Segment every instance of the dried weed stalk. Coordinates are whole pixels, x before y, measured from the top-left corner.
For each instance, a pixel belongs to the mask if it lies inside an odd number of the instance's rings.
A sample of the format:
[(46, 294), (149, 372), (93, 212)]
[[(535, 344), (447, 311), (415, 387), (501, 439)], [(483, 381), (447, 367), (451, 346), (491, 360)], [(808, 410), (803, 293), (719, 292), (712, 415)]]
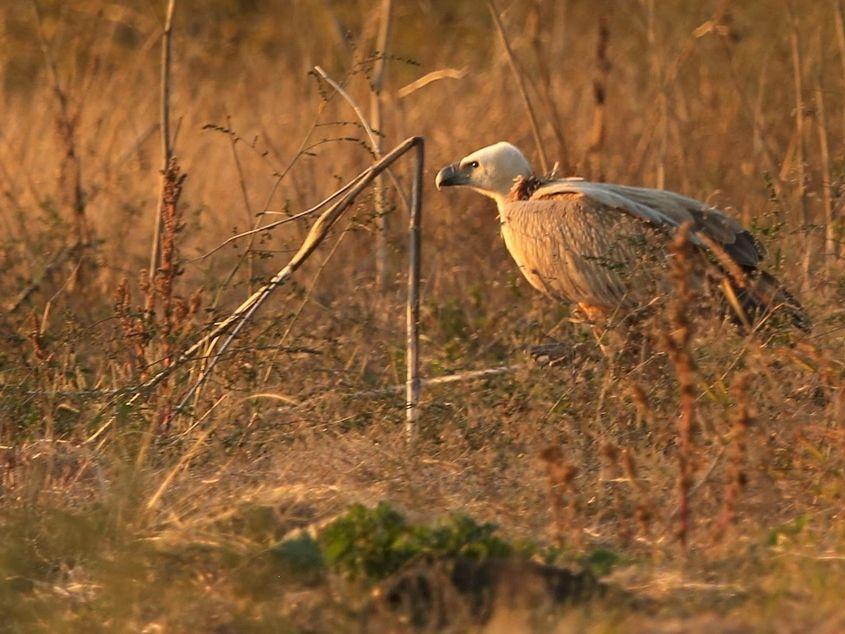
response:
[(77, 148), (76, 131), (80, 112), (71, 113), (70, 102), (67, 92), (61, 86), (57, 68), (49, 47), (44, 31), (40, 7), (36, 0), (30, 0), (36, 20), (36, 31), (47, 68), (52, 90), (58, 106), (56, 118), (56, 129), (62, 144), (64, 153), (60, 166), (59, 179), (62, 198), (66, 206), (71, 210), (76, 227), (76, 245), (87, 246), (90, 242), (90, 235), (86, 215), (86, 203), (82, 183), (82, 175), (81, 162)]
[(678, 522), (676, 534), (683, 547), (687, 548), (690, 526), (690, 512), (689, 501), (693, 478), (694, 445), (693, 440), (695, 413), (695, 366), (690, 349), (692, 330), (692, 325), (689, 319), (690, 309), (694, 296), (690, 283), (693, 265), (692, 248), (689, 239), (690, 223), (685, 223), (677, 232), (671, 246), (671, 273), (675, 290), (673, 299), (669, 306), (669, 317), (670, 333), (665, 339), (665, 344), (677, 377), (679, 388), (680, 413), (677, 424), (678, 444)]
[[(391, 28), (392, 0), (382, 0), (380, 9), (379, 30), (376, 50), (378, 54), (373, 71), (372, 88), (370, 95), (370, 127), (379, 133), (375, 140), (376, 144), (375, 151), (380, 156), (383, 151), (383, 96), (382, 92), (386, 71), (386, 56)], [(376, 238), (376, 276), (378, 289), (383, 292), (387, 289), (388, 271), (388, 236), (390, 227), (386, 192), (387, 184), (384, 175), (379, 175), (374, 188), (375, 202), (375, 209), (378, 219), (378, 230)]]
[(545, 464), (547, 473), (549, 500), (554, 522), (555, 537), (558, 542), (562, 543), (565, 535), (574, 527), (577, 514), (577, 491), (575, 487), (576, 468), (571, 464), (565, 461), (564, 454), (561, 448), (557, 446), (550, 446), (541, 452), (540, 457)]
[(540, 161), (542, 172), (548, 175), (550, 166), (544, 147), (536, 115), (527, 90), (524, 75), (519, 66), (507, 35), (504, 29), (499, 12), (493, 0), (488, 0), (487, 5), (503, 46), (505, 50), (510, 67), (525, 106)]
[(178, 237), (184, 228), (179, 203), (186, 175), (181, 172), (177, 160), (172, 158), (164, 174), (164, 185), (162, 195), (162, 223), (160, 264), (155, 277), (155, 293), (161, 301), (161, 321), (165, 354), (169, 358), (172, 353), (172, 335), (183, 321), (188, 312), (187, 304), (173, 296), (174, 281), (183, 272), (178, 259)]
[(595, 58), (596, 70), (593, 81), (594, 115), (590, 145), (587, 152), (586, 161), (590, 178), (601, 181), (605, 178), (601, 157), (606, 135), (606, 101), (609, 76), (612, 66), (607, 54), (610, 37), (609, 18), (607, 12), (601, 12), (598, 19), (598, 29)]
[[(150, 339), (150, 331), (145, 320), (143, 312), (133, 309), (131, 297), (127, 280), (123, 279), (113, 294), (113, 309), (117, 318), (129, 355), (131, 364), (142, 376), (147, 364), (147, 349)], [(146, 277), (143, 273), (141, 277), (142, 281), (146, 281)]]
[(654, 417), (653, 412), (646, 393), (642, 386), (637, 383), (632, 382), (629, 387), (628, 393), (636, 409), (636, 428), (643, 429), (654, 421)]
[(30, 317), (31, 328), (28, 334), (28, 338), (32, 346), (35, 357), (39, 363), (44, 363), (49, 359), (49, 355), (43, 334), (40, 321), (37, 315), (33, 312)]
[[(163, 158), (162, 167), (162, 175), (166, 173), (173, 155), (173, 151), (170, 124), (171, 67), (172, 57), (172, 34), (173, 18), (175, 10), (175, 0), (169, 0), (166, 10), (164, 28), (162, 38), (160, 90), (161, 90), (160, 115), (161, 120), (160, 125)], [(153, 284), (159, 259), (160, 239), (163, 196), (160, 195), (156, 211), (148, 272), (150, 286)], [(161, 190), (163, 194), (166, 183), (163, 176)]]
[(748, 401), (748, 393), (749, 375), (743, 372), (734, 381), (732, 387), (732, 395), (735, 402), (735, 410), (728, 448), (729, 458), (723, 505), (716, 527), (714, 538), (717, 542), (724, 537), (726, 530), (736, 522), (736, 507), (739, 497), (746, 485), (747, 476), (744, 470), (747, 452), (747, 433), (753, 419)]
[(626, 476), (631, 483), (637, 495), (637, 504), (635, 512), (635, 519), (642, 536), (648, 538), (650, 535), (650, 522), (653, 516), (648, 489), (639, 477), (632, 453), (627, 449), (622, 450), (622, 465)]
[(805, 163), (807, 154), (805, 139), (804, 120), (805, 116), (804, 91), (802, 72), (802, 54), (797, 18), (790, 1), (784, 0), (788, 21), (790, 28), (789, 37), (793, 70), (793, 81), (795, 96), (795, 107), (794, 111), (795, 123), (795, 163), (797, 170), (797, 193), (802, 229), (804, 233), (804, 242), (801, 266), (803, 287), (806, 291), (810, 286), (810, 275), (813, 250), (813, 231), (811, 213), (808, 201), (806, 167)]
[[(573, 166), (570, 157), (569, 144), (561, 124), (565, 120), (558, 103), (553, 93), (555, 84), (552, 78), (558, 75), (556, 68), (552, 68), (558, 60), (547, 54), (543, 36), (547, 34), (548, 24), (556, 19), (554, 12), (557, 7), (556, 3), (534, 2), (529, 15), (529, 26), (526, 28), (534, 54), (534, 62), (536, 69), (536, 85), (537, 93), (546, 112), (546, 122), (551, 128), (557, 144), (557, 151), (558, 165), (560, 173), (566, 175), (574, 173), (577, 166)], [(565, 23), (565, 19), (558, 22)]]

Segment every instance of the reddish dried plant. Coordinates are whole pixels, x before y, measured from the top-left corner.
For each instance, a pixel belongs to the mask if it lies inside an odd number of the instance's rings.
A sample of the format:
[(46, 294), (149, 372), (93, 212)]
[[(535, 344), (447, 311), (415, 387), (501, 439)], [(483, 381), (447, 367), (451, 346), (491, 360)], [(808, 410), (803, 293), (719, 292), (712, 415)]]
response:
[(646, 393), (644, 389), (637, 383), (631, 383), (628, 393), (636, 409), (636, 426), (641, 429), (646, 425), (653, 421), (653, 412)]
[(618, 491), (618, 484), (624, 482), (621, 460), (621, 453), (618, 447), (610, 441), (604, 441), (600, 447), (600, 452), (605, 461), (602, 467), (603, 474), (600, 479), (606, 483), (605, 494), (608, 499), (608, 507), (612, 506), (619, 521), (615, 532), (623, 542), (629, 542), (633, 535), (628, 524), (622, 520), (630, 514), (627, 502), (627, 496)]
[(634, 519), (641, 534), (645, 537), (650, 537), (650, 523), (653, 515), (649, 498), (648, 490), (638, 475), (636, 467), (632, 453), (627, 449), (623, 449), (621, 453), (621, 462), (624, 473), (634, 489), (636, 493), (636, 505)]
[[(113, 294), (113, 308), (118, 320), (124, 340), (128, 343), (127, 349), (130, 357), (132, 366), (143, 375), (145, 369), (147, 365), (147, 347), (151, 338), (150, 332), (143, 314), (133, 309), (127, 280), (123, 279)], [(142, 274), (142, 279), (146, 278)]]
[(717, 542), (724, 536), (726, 531), (736, 520), (736, 508), (738, 500), (747, 483), (747, 476), (744, 469), (746, 462), (748, 429), (754, 423), (747, 397), (749, 378), (748, 374), (743, 373), (736, 377), (732, 386), (732, 396), (735, 403), (735, 407), (728, 447), (729, 459), (723, 504), (714, 536)]
[(547, 472), (549, 497), (551, 510), (553, 515), (556, 538), (559, 542), (563, 542), (563, 537), (573, 525), (577, 514), (577, 492), (573, 483), (578, 470), (572, 465), (565, 461), (563, 452), (559, 446), (550, 446), (541, 452), (540, 457), (545, 464)]
[(176, 159), (171, 159), (164, 173), (164, 186), (162, 195), (161, 260), (155, 278), (155, 293), (161, 301), (161, 323), (165, 354), (168, 358), (172, 352), (171, 336), (188, 313), (188, 309), (184, 302), (174, 297), (174, 284), (177, 277), (183, 272), (178, 259), (178, 237), (184, 228), (181, 218), (179, 203), (186, 175), (181, 173)]
[(692, 330), (689, 312), (694, 296), (690, 283), (693, 265), (692, 247), (689, 241), (690, 223), (685, 223), (678, 231), (671, 245), (671, 274), (674, 286), (674, 295), (668, 310), (670, 333), (663, 339), (678, 381), (680, 413), (677, 423), (678, 451), (678, 524), (675, 532), (683, 548), (687, 547), (691, 518), (689, 499), (693, 480), (695, 401), (695, 366), (690, 349)]
[(28, 334), (28, 338), (31, 342), (34, 354), (39, 363), (45, 363), (49, 358), (49, 353), (47, 349), (42, 330), (40, 321), (37, 315), (33, 312), (30, 317), (31, 328)]

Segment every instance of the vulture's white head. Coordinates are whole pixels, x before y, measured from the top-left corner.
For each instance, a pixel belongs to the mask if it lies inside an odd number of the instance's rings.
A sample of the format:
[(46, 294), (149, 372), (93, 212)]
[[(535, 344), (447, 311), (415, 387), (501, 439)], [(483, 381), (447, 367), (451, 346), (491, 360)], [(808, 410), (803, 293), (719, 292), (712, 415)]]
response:
[(449, 186), (462, 186), (469, 187), (495, 200), (500, 204), (503, 203), (518, 177), (528, 177), (533, 173), (530, 164), (518, 148), (508, 142), (500, 142), (475, 151), (458, 162), (447, 166), (440, 170), (436, 177), (435, 183), (438, 189)]

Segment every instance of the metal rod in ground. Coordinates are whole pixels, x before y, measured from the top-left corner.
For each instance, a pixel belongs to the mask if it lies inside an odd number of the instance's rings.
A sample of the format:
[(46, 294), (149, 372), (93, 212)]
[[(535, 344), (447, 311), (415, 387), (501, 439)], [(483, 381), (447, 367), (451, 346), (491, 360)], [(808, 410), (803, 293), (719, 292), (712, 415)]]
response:
[(416, 144), (416, 149), (409, 230), (409, 256), (408, 291), (406, 317), (406, 362), (407, 366), (406, 399), (406, 435), (408, 442), (413, 442), (417, 434), (417, 424), (419, 411), (420, 389), (419, 364), (419, 340), (420, 264), (421, 238), (420, 232), (422, 201), (422, 185), (424, 162), (424, 141), (420, 138)]

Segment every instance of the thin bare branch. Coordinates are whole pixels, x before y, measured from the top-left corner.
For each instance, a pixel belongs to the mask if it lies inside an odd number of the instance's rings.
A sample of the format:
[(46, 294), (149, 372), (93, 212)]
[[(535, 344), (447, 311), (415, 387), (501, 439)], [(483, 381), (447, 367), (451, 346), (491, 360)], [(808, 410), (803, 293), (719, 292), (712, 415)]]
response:
[(541, 167), (543, 174), (549, 173), (549, 164), (543, 144), (536, 115), (528, 94), (522, 72), (519, 68), (514, 54), (512, 50), (498, 11), (493, 0), (488, 0), (488, 7), (505, 50), (511, 70), (516, 80), (528, 114), (535, 143), (540, 160)]
[(805, 161), (806, 157), (804, 129), (804, 108), (801, 54), (797, 20), (789, 0), (784, 0), (789, 19), (790, 29), (789, 36), (793, 69), (793, 78), (795, 97), (795, 163), (797, 167), (798, 190), (797, 192), (802, 230), (804, 234), (804, 251), (801, 264), (803, 288), (808, 289), (810, 285), (810, 275), (812, 252), (812, 241), (810, 212), (807, 201)]
[[(361, 109), (351, 96), (319, 66), (315, 66), (313, 70), (347, 101), (353, 109), (367, 135), (371, 145), (372, 150), (377, 159), (381, 159), (378, 140), (376, 134), (368, 123)], [(406, 209), (410, 209), (410, 203), (399, 182), (391, 170), (386, 170), (394, 185), (402, 203)]]
[[(379, 31), (377, 41), (376, 54), (377, 58), (374, 67), (370, 98), (371, 127), (381, 133), (376, 139), (377, 147), (377, 155), (381, 155), (384, 136), (382, 114), (383, 97), (382, 90), (386, 73), (386, 54), (390, 35), (392, 0), (381, 0)], [(376, 285), (379, 291), (383, 293), (386, 289), (388, 276), (388, 245), (389, 221), (385, 179), (383, 175), (379, 175), (375, 183), (374, 198), (378, 229), (375, 251), (376, 267)]]
[[(301, 212), (277, 221), (272, 222), (254, 229), (231, 236), (210, 251), (190, 261), (194, 262), (205, 259), (234, 241), (266, 231), (282, 225), (302, 219), (311, 215), (352, 188), (357, 182), (357, 177), (344, 186), (312, 207)], [(272, 213), (268, 211), (265, 211), (258, 214)]]

